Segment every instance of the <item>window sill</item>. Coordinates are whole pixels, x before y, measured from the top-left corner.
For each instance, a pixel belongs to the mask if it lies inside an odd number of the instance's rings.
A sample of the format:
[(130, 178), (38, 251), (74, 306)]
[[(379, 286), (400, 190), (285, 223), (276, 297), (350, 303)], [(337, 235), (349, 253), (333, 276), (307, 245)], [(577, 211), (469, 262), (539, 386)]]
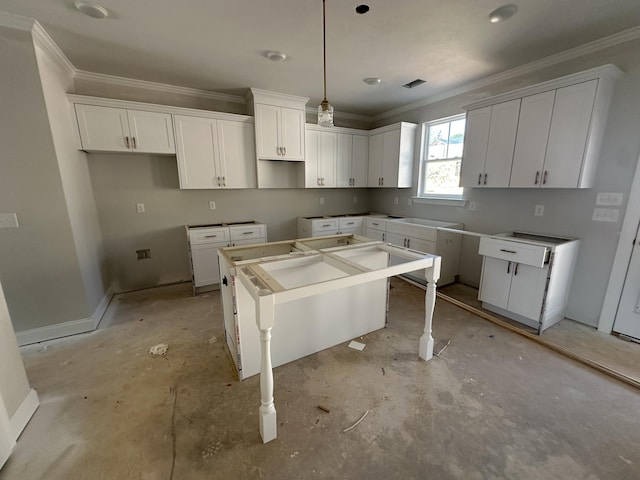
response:
[(417, 197), (413, 196), (412, 199), (412, 203), (421, 204), (429, 204), (460, 207), (465, 206), (467, 201), (463, 199), (440, 197)]

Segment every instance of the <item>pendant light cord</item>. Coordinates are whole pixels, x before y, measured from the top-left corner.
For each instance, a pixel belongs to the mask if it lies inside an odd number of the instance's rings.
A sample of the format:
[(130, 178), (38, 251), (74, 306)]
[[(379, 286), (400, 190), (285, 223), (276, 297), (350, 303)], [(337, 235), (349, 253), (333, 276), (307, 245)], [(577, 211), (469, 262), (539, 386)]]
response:
[(323, 59), (324, 81), (324, 96), (323, 100), (326, 102), (327, 101), (326, 96), (326, 24), (325, 15), (326, 17), (325, 8), (325, 0), (323, 0)]

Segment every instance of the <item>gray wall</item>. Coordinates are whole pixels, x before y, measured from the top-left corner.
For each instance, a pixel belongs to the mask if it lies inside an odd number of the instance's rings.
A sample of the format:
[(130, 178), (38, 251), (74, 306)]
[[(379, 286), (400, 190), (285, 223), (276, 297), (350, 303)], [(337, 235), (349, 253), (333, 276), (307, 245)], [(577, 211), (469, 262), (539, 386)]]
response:
[(75, 250), (75, 245), (43, 95), (34, 48), (30, 33), (8, 28), (0, 28), (0, 63), (2, 70), (0, 77), (0, 166), (0, 212), (18, 213), (20, 228), (0, 228), (0, 277), (15, 330), (20, 331), (88, 317), (91, 313), (85, 298), (82, 276)]
[[(465, 197), (476, 202), (477, 210), (472, 212), (467, 208), (432, 205), (407, 205), (408, 196), (415, 194), (415, 189), (392, 191), (377, 190), (370, 193), (370, 208), (395, 214), (461, 222), (470, 230), (486, 233), (496, 233), (517, 229), (535, 232), (570, 236), (580, 238), (582, 242), (570, 295), (567, 317), (596, 327), (602, 306), (640, 148), (640, 43), (635, 41), (521, 77), (449, 99), (385, 120), (383, 124), (401, 120), (419, 123), (464, 112), (462, 106), (484, 97), (551, 79), (608, 63), (614, 63), (628, 74), (617, 84), (612, 102), (609, 118), (593, 188), (585, 190), (565, 189), (465, 189)], [(623, 192), (624, 200), (618, 223), (596, 222), (591, 221), (597, 192)], [(477, 241), (465, 236), (461, 268), (461, 280), (477, 285), (480, 273), (481, 259), (477, 254)], [(536, 217), (532, 214), (537, 203), (545, 206), (544, 217)], [(393, 201), (396, 196), (400, 198), (397, 207)]]

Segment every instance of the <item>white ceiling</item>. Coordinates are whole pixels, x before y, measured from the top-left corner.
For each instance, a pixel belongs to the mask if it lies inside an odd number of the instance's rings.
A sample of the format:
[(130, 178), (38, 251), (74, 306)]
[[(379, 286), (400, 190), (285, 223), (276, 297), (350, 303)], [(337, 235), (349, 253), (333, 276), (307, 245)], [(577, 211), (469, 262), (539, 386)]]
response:
[[(509, 0), (326, 0), (327, 20), (327, 97), (338, 111), (374, 115), (618, 32), (640, 25), (640, 0), (519, 0), (517, 14), (507, 22), (493, 24), (488, 21), (488, 13)], [(73, 8), (73, 0), (1, 0), (0, 10), (37, 19), (75, 66), (82, 70), (243, 96), (252, 87), (310, 97), (309, 105), (317, 105), (322, 97), (322, 0), (95, 0), (110, 11), (110, 17), (102, 20), (87, 17)], [(265, 58), (264, 51), (282, 50), (289, 56), (285, 62), (275, 63)], [(400, 86), (418, 77), (428, 82), (412, 90)], [(367, 86), (361, 79), (373, 76), (382, 77), (381, 85)], [(367, 3), (372, 8), (364, 16), (354, 12), (359, 3)]]

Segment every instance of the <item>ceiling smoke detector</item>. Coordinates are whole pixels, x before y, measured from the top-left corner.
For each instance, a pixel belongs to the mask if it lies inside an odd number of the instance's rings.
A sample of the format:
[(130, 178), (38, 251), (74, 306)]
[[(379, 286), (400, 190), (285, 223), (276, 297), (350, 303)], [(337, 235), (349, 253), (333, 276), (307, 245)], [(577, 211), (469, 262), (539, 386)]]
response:
[(491, 23), (497, 23), (505, 21), (509, 19), (516, 13), (518, 9), (517, 5), (513, 4), (508, 4), (500, 7), (491, 12), (488, 17)]
[(109, 13), (107, 9), (101, 5), (77, 0), (74, 4), (75, 8), (86, 15), (94, 18), (101, 19), (108, 17)]
[(426, 81), (418, 78), (419, 79), (416, 79), (403, 85), (404, 89), (405, 88), (411, 89), (426, 83)]
[(272, 61), (277, 62), (284, 61), (287, 57), (287, 56), (284, 52), (276, 51), (269, 51), (265, 53), (266, 58), (267, 58)]

